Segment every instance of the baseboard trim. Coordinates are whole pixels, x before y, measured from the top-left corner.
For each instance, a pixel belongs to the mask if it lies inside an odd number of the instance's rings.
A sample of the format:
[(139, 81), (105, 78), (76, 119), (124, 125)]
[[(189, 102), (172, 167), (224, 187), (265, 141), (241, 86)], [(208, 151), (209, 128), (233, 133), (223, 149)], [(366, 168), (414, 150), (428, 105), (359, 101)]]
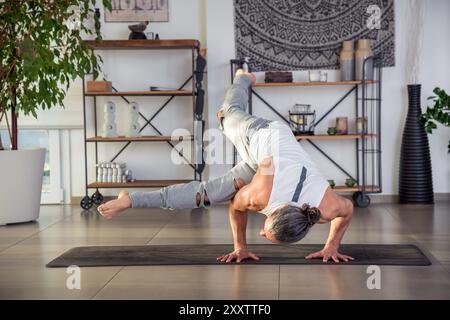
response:
[[(81, 200), (85, 197), (83, 196), (73, 196), (72, 195), (70, 204), (73, 205), (80, 205)], [(103, 202), (115, 199), (117, 197), (111, 196), (105, 196)]]
[(373, 203), (397, 203), (399, 202), (399, 198), (398, 195), (392, 195), (374, 194), (369, 194), (369, 196), (372, 204)]
[[(399, 203), (399, 196), (397, 195), (392, 195), (374, 194), (370, 194), (371, 203)], [(435, 193), (434, 196), (434, 200), (437, 201), (450, 201), (450, 193)]]
[[(371, 203), (398, 203), (399, 199), (398, 195), (393, 195), (373, 194), (369, 194), (371, 201)], [(450, 193), (435, 193), (434, 196), (435, 201), (450, 201)], [(79, 196), (80, 197), (71, 197), (71, 204), (74, 205), (79, 205), (83, 197)], [(106, 197), (105, 197), (104, 201), (108, 201), (113, 199), (116, 198), (112, 196), (108, 196)]]

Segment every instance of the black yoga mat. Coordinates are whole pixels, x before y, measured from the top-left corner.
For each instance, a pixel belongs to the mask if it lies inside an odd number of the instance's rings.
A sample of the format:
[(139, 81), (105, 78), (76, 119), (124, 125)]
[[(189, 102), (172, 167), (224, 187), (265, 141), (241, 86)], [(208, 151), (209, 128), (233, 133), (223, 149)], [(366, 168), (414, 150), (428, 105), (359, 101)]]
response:
[[(76, 265), (80, 267), (109, 266), (173, 265), (221, 265), (216, 261), (217, 257), (232, 251), (232, 245), (212, 244), (205, 244), (201, 245), (153, 245), (131, 246), (105, 246), (77, 247), (69, 250), (47, 264), (47, 267), (66, 267), (72, 265)], [(354, 261), (342, 262), (338, 264), (359, 265), (395, 265), (424, 266), (432, 264), (417, 246), (412, 245), (342, 244), (339, 252), (355, 257)], [(260, 261), (246, 260), (240, 264), (268, 264), (272, 265), (291, 264), (323, 264), (322, 260), (307, 260), (303, 258), (310, 253), (320, 250), (324, 246), (319, 244), (285, 245), (257, 244), (249, 245), (249, 249), (260, 257)]]

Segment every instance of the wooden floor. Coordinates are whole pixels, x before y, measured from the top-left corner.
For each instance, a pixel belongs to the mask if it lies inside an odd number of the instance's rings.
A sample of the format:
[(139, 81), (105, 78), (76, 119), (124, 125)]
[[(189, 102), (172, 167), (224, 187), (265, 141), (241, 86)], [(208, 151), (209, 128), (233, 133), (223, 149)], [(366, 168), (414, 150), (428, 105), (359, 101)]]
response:
[[(64, 269), (46, 269), (45, 264), (63, 252), (75, 246), (210, 243), (231, 243), (231, 237), (228, 223), (227, 208), (223, 206), (208, 210), (182, 211), (169, 212), (157, 209), (147, 210), (141, 209), (130, 210), (116, 219), (107, 222), (94, 212), (83, 212), (76, 206), (42, 206), (39, 222), (0, 227), (0, 299), (429, 299), (450, 298), (450, 202), (439, 202), (432, 206), (417, 206), (390, 204), (374, 204), (368, 209), (358, 209), (344, 240), (347, 243), (410, 243), (419, 245), (433, 262), (432, 266), (416, 267), (381, 266), (381, 290), (369, 290), (366, 284), (368, 275), (366, 266), (307, 265), (297, 266), (170, 266), (81, 268), (81, 290), (67, 290), (66, 285), (67, 275)], [(263, 223), (263, 216), (251, 214), (249, 221), (248, 240), (252, 243), (267, 243), (258, 233)], [(318, 243), (326, 241), (329, 225), (316, 225), (311, 231), (303, 243)]]

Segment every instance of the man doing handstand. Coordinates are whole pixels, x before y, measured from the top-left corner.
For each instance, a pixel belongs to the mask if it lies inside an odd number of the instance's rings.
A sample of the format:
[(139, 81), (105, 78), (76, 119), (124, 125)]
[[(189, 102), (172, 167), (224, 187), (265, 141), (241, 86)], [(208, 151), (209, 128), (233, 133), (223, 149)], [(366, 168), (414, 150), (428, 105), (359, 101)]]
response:
[(354, 259), (338, 252), (341, 241), (353, 215), (353, 205), (351, 201), (334, 193), (309, 156), (300, 145), (287, 125), (277, 121), (271, 121), (246, 113), (249, 87), (256, 81), (254, 75), (239, 69), (233, 84), (227, 92), (223, 106), (217, 114), (219, 125), (225, 136), (231, 140), (243, 160), (222, 177), (204, 182), (195, 181), (185, 184), (174, 185), (150, 192), (120, 192), (118, 199), (99, 205), (98, 210), (104, 217), (109, 219), (128, 208), (140, 208), (157, 207), (168, 209), (200, 208), (230, 200), (229, 208), (230, 223), (234, 241), (234, 251), (217, 258), (222, 262), (241, 261), (245, 259), (260, 260), (257, 256), (248, 250), (246, 239), (247, 211), (263, 213), (266, 219), (260, 235), (275, 243), (292, 243), (301, 240), (315, 223), (331, 222), (330, 232), (324, 248), (320, 251), (308, 255), (306, 259), (321, 258), (325, 263), (331, 259), (336, 262)]

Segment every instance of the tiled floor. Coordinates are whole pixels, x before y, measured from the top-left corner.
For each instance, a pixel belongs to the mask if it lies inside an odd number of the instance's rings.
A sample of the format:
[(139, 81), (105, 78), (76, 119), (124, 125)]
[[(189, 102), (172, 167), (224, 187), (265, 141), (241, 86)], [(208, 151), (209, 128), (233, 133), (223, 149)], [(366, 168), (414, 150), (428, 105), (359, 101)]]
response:
[[(366, 283), (368, 276), (366, 266), (305, 265), (301, 266), (234, 265), (230, 266), (169, 266), (81, 268), (81, 290), (69, 290), (65, 287), (68, 276), (65, 269), (46, 269), (45, 264), (63, 252), (75, 246), (90, 245), (124, 245), (210, 243), (231, 243), (232, 238), (229, 230), (227, 208), (223, 206), (208, 210), (167, 212), (162, 210), (130, 210), (116, 219), (108, 221), (101, 218), (94, 212), (82, 213), (78, 206), (42, 206), (39, 222), (0, 227), (0, 299), (235, 299), (430, 299), (441, 298), (450, 299), (450, 202), (439, 202), (432, 206), (409, 206), (393, 204), (374, 204), (368, 209), (357, 209), (353, 220), (344, 240), (345, 243), (411, 243), (419, 245), (433, 262), (433, 266), (417, 267), (381, 266), (381, 290), (369, 290)], [(249, 219), (248, 238), (249, 243), (267, 243), (257, 232), (263, 224), (263, 216), (251, 214)], [(329, 225), (317, 225), (302, 242), (307, 243), (320, 243), (325, 241)]]

